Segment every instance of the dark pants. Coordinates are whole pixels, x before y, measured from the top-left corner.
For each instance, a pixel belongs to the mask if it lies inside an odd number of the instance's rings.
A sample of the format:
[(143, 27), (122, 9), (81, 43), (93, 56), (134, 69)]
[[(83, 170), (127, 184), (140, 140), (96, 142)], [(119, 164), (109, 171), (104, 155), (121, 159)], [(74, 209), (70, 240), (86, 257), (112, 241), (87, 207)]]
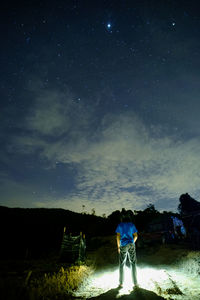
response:
[(134, 284), (137, 284), (136, 266), (136, 255), (135, 244), (131, 243), (124, 246), (120, 246), (119, 263), (119, 283), (122, 284), (123, 284), (124, 278), (124, 266), (126, 262), (126, 261), (128, 257), (131, 267), (132, 273), (132, 277)]

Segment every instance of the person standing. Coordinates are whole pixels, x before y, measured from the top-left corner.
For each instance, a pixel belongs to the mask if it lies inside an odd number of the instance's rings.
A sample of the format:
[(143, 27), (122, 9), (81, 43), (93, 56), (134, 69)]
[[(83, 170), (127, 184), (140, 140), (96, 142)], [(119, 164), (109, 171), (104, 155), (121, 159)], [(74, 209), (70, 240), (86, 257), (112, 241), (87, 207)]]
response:
[(133, 282), (136, 287), (138, 286), (136, 268), (136, 250), (135, 243), (138, 237), (137, 230), (135, 226), (132, 222), (130, 214), (127, 211), (123, 210), (123, 212), (121, 216), (121, 223), (119, 223), (117, 227), (115, 232), (117, 233), (117, 245), (119, 256), (119, 288), (123, 288), (124, 276), (124, 266), (126, 262), (126, 261), (128, 257), (131, 266), (132, 276)]

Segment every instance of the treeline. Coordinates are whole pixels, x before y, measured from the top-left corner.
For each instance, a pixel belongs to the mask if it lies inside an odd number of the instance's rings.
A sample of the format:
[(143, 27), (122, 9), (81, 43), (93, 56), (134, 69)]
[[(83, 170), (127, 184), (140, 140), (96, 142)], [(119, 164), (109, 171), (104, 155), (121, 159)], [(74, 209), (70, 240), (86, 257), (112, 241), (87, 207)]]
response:
[[(89, 214), (85, 213), (76, 213), (68, 210), (60, 209), (44, 209), (40, 208), (36, 209), (11, 208), (0, 206), (1, 245), (0, 250), (1, 257), (23, 257), (21, 258), (32, 257), (45, 256), (50, 254), (59, 252), (63, 236), (63, 228), (66, 227), (66, 231), (73, 235), (77, 235), (82, 231), (86, 236), (86, 240), (89, 241), (91, 237), (97, 236), (114, 235), (117, 224), (120, 222), (120, 217), (122, 211), (117, 210), (111, 213), (107, 218), (98, 216), (93, 213)], [(170, 228), (171, 216), (176, 216), (183, 219), (185, 225), (188, 231), (195, 226), (195, 230), (200, 230), (200, 203), (192, 198), (187, 193), (180, 196), (180, 203), (178, 207), (179, 214), (165, 211), (162, 213), (156, 210), (153, 204), (149, 204), (144, 210), (136, 211), (128, 210), (139, 232), (144, 232), (154, 227), (155, 230), (166, 230)]]
[[(129, 210), (127, 211), (131, 217), (132, 221), (136, 226), (139, 232), (143, 231), (147, 231), (148, 229), (149, 224), (156, 222), (157, 224), (164, 223), (168, 223), (169, 220), (172, 215), (177, 216), (178, 214), (171, 212), (164, 211), (162, 213), (155, 209), (155, 207), (153, 204), (149, 204), (144, 210), (138, 210), (140, 211), (134, 210), (135, 211)], [(123, 212), (124, 208), (123, 207), (121, 211), (118, 211), (120, 210), (115, 211), (110, 215), (108, 217), (109, 220), (112, 225), (113, 229), (115, 228), (117, 224), (120, 220), (120, 217)]]

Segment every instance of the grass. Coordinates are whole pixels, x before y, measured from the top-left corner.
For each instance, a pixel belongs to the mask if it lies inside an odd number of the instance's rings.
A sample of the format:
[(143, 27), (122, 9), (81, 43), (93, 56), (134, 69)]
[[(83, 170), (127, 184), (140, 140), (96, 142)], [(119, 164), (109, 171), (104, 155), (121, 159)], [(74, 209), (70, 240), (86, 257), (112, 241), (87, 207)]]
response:
[(9, 300), (52, 300), (59, 299), (59, 300), (66, 299), (64, 300), (72, 299), (71, 295), (94, 270), (92, 265), (88, 264), (71, 265), (59, 262), (55, 256), (50, 258), (44, 259), (27, 261), (7, 260), (0, 261), (0, 299)]
[[(45, 259), (37, 260), (18, 261), (12, 260), (0, 261), (0, 298), (6, 300), (10, 299), (15, 300), (70, 300), (74, 299), (73, 293), (94, 271), (98, 271), (113, 266), (118, 266), (118, 256), (115, 236), (108, 237), (97, 237), (92, 241), (89, 249), (87, 249), (87, 257), (86, 264), (78, 265), (71, 265), (59, 262), (58, 257), (51, 256)], [(162, 245), (149, 248), (141, 249), (137, 249), (138, 262), (147, 265), (174, 265), (179, 264), (183, 261), (183, 268), (194, 269), (192, 262), (197, 260), (199, 262), (198, 254), (182, 247), (182, 245)], [(170, 294), (175, 293), (180, 295), (180, 291), (174, 285), (165, 293)], [(189, 259), (189, 264), (185, 262), (185, 258)], [(199, 272), (199, 267), (194, 271)], [(158, 287), (158, 295), (159, 293), (159, 285)]]
[(32, 279), (27, 287), (28, 294), (30, 300), (35, 300), (46, 299), (44, 300), (63, 299), (70, 298), (72, 292), (76, 290), (87, 277), (92, 273), (92, 269), (90, 267), (83, 265), (79, 266), (72, 266), (65, 269), (62, 266), (59, 271), (52, 274), (50, 273), (46, 273), (40, 278)]

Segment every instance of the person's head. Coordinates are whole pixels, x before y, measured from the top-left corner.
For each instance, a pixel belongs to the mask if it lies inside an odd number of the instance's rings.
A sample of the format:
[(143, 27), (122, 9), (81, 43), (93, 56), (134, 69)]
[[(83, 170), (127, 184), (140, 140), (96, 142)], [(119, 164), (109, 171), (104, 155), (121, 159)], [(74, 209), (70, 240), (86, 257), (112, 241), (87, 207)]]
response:
[(131, 222), (132, 221), (131, 218), (130, 213), (127, 211), (123, 210), (121, 213), (121, 222)]

